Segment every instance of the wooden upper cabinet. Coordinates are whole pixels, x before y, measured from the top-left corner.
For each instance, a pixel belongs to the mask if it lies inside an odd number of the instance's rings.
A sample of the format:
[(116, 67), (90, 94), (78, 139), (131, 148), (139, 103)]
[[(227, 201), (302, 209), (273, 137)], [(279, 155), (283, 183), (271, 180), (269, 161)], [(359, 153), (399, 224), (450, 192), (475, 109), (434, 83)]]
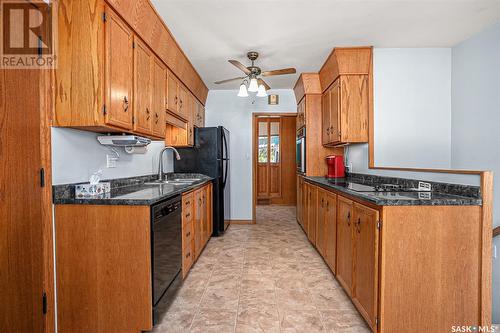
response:
[(199, 101), (195, 99), (194, 117), (193, 121), (195, 126), (199, 128), (204, 127), (205, 125), (205, 111), (204, 107)]
[(152, 69), (152, 80), (153, 84), (152, 95), (152, 127), (153, 135), (163, 138), (165, 136), (166, 124), (166, 108), (165, 101), (167, 73), (166, 67), (158, 58), (154, 57)]
[(351, 143), (361, 143), (368, 142), (369, 87), (369, 81), (372, 58), (372, 47), (358, 47), (356, 48), (338, 48), (334, 49), (321, 69), (319, 75), (323, 95), (322, 96), (322, 143), (326, 146), (333, 146)]
[(296, 129), (300, 129), (301, 127), (305, 126), (306, 122), (306, 99), (305, 97), (298, 103), (297, 108), (297, 114), (296, 125)]
[(329, 146), (348, 143), (359, 143), (368, 141), (368, 75), (347, 75), (341, 76), (322, 94), (322, 100), (324, 104), (322, 107), (323, 131), (322, 136), (324, 145)]
[(353, 279), (353, 213), (353, 202), (343, 197), (338, 196), (337, 215), (337, 251), (336, 274), (338, 280), (344, 288), (347, 294), (350, 296), (352, 295)]
[(135, 37), (133, 50), (134, 58), (134, 106), (133, 110), (134, 116), (134, 131), (147, 135), (152, 134), (152, 76), (153, 56), (147, 45), (144, 44), (139, 38)]
[(179, 102), (179, 81), (171, 71), (167, 71), (167, 109), (171, 112), (175, 114), (178, 114)]
[(354, 237), (354, 282), (354, 289), (352, 295), (353, 301), (372, 329), (376, 328), (378, 290), (378, 267), (379, 241), (379, 230), (377, 225), (379, 218), (379, 212), (375, 210), (360, 204), (354, 203), (353, 213)]
[(105, 27), (105, 95), (106, 115), (105, 120), (106, 124), (113, 125), (125, 129), (132, 129), (133, 117), (132, 102), (133, 78), (133, 33), (123, 21), (108, 7), (106, 7), (106, 15), (107, 21)]

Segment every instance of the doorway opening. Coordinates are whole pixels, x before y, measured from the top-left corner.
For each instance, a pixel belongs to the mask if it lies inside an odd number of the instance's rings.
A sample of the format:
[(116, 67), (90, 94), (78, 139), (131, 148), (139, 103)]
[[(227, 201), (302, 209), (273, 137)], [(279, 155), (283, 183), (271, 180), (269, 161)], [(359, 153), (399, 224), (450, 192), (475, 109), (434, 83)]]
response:
[(296, 125), (296, 113), (254, 113), (253, 116), (253, 185), (253, 218), (256, 222), (256, 206), (280, 205), (283, 206), (295, 206), (296, 202), (296, 164), (295, 147)]

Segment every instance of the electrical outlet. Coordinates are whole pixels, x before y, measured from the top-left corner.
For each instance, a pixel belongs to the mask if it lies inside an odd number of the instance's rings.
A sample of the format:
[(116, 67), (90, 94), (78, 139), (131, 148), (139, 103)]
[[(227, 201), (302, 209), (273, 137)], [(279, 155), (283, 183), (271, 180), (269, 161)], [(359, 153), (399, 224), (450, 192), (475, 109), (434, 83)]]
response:
[(430, 183), (424, 182), (419, 181), (418, 186), (418, 191), (430, 191), (432, 190), (431, 185)]
[(117, 157), (113, 155), (108, 154), (106, 155), (107, 161), (107, 168), (116, 168), (116, 165)]

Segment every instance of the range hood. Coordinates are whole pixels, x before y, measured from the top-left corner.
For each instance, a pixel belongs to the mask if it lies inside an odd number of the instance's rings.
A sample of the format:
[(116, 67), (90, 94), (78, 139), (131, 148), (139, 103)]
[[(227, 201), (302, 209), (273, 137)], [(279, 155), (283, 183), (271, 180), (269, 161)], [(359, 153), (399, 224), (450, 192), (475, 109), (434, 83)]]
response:
[(149, 145), (151, 143), (150, 139), (133, 135), (106, 135), (104, 136), (98, 136), (97, 139), (102, 145), (112, 146), (125, 147), (141, 147)]

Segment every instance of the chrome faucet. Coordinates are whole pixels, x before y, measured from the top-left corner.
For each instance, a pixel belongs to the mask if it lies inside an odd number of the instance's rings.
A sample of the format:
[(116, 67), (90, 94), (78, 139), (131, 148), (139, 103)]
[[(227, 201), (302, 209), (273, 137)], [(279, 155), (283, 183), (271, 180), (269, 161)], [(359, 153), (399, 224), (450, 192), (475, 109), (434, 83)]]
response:
[(178, 152), (175, 148), (168, 146), (167, 146), (160, 151), (159, 158), (158, 175), (158, 179), (159, 181), (163, 181), (163, 152), (169, 149), (173, 150), (176, 159), (178, 160), (182, 159), (181, 158)]

